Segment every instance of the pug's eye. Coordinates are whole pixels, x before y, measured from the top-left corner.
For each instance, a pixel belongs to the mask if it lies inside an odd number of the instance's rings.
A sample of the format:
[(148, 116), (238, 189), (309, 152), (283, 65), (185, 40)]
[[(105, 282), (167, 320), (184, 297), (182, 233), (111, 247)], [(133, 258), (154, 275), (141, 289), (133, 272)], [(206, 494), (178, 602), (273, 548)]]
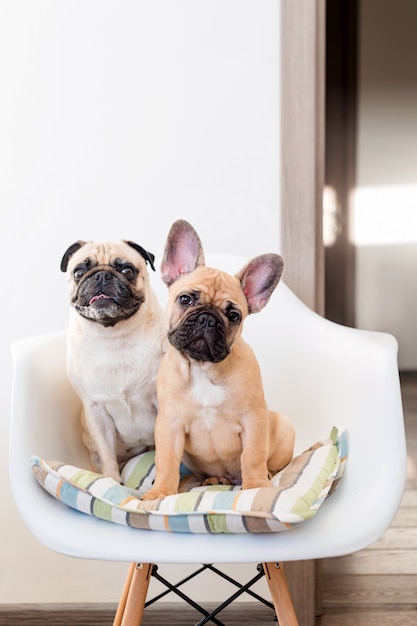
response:
[(131, 280), (135, 277), (135, 273), (133, 268), (129, 266), (126, 266), (121, 269), (121, 274), (127, 278), (127, 280)]
[(75, 280), (78, 281), (81, 279), (86, 272), (86, 269), (81, 267), (77, 267), (79, 268), (75, 268), (73, 274)]
[(182, 306), (187, 307), (191, 306), (194, 304), (195, 300), (193, 296), (188, 294), (183, 294), (179, 296), (179, 301)]
[(227, 316), (230, 322), (235, 323), (241, 322), (240, 321), (241, 317), (240, 313), (236, 310), (230, 310), (229, 312), (228, 310)]

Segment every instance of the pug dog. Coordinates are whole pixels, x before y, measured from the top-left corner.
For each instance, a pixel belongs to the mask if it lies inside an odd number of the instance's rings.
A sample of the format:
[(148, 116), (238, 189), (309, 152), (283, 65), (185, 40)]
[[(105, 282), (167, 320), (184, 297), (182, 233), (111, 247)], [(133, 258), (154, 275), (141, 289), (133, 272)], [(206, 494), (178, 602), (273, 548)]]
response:
[(69, 247), (62, 258), (61, 271), (67, 272), (71, 307), (67, 339), (67, 371), (69, 379), (82, 402), (81, 422), (84, 442), (88, 449), (94, 470), (121, 482), (119, 464), (154, 445), (154, 425), (157, 412), (156, 387), (156, 373), (163, 354), (166, 335), (163, 311), (149, 283), (147, 264), (154, 270), (154, 255), (132, 241), (121, 241), (117, 243), (97, 243), (78, 241)]
[(160, 499), (178, 491), (180, 461), (196, 474), (206, 478), (206, 484), (241, 484), (243, 489), (270, 486), (269, 478), (292, 460), (294, 445), (294, 430), (288, 418), (280, 413), (269, 410), (265, 400), (259, 364), (251, 348), (241, 337), (243, 322), (247, 315), (258, 312), (265, 306), (278, 283), (283, 269), (283, 260), (278, 254), (267, 254), (254, 258), (234, 276), (204, 265), (204, 252), (198, 235), (188, 222), (180, 220), (173, 224), (167, 239), (161, 271), (163, 280), (169, 288), (167, 315), (169, 344), (157, 374), (158, 413), (155, 426), (156, 476), (153, 487), (143, 496), (144, 500)]

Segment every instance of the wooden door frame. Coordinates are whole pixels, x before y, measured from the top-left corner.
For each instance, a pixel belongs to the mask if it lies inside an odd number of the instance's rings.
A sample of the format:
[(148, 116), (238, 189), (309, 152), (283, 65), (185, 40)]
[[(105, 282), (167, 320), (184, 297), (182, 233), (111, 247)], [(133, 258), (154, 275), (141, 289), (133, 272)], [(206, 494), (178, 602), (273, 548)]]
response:
[(325, 248), (325, 316), (338, 323), (349, 326), (355, 326), (355, 247), (351, 237), (351, 218), (353, 197), (352, 193), (356, 185), (357, 96), (358, 84), (358, 45), (359, 13), (358, 0), (345, 0), (341, 2), (329, 2), (326, 13), (326, 47), (328, 52), (326, 56), (325, 151), (325, 185), (332, 189), (335, 199), (334, 210), (336, 218), (334, 224), (336, 233), (331, 245)]
[[(326, 6), (324, 0), (281, 0), (281, 210), (282, 252), (285, 264), (284, 281), (310, 308), (324, 315), (324, 251), (322, 229), (322, 203), (324, 183), (325, 23)], [(285, 563), (285, 571), (300, 626), (314, 626), (316, 613), (320, 612), (320, 582), (315, 560)]]
[(281, 212), (282, 248), (285, 265), (284, 280), (305, 303), (320, 314), (324, 313), (324, 251), (322, 229), (322, 202), (324, 177), (325, 27), (325, 0), (281, 0)]

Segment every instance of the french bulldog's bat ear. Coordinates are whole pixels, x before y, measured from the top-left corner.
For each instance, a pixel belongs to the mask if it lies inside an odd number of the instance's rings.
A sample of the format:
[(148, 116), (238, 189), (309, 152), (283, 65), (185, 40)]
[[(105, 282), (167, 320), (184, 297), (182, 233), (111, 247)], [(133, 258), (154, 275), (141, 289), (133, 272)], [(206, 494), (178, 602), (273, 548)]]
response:
[(67, 270), (68, 264), (70, 259), (73, 254), (83, 246), (86, 242), (82, 241), (78, 241), (74, 243), (67, 249), (62, 258), (60, 268), (62, 272), (66, 272)]
[(161, 275), (164, 283), (169, 286), (178, 279), (181, 275), (190, 273), (197, 267), (205, 264), (204, 253), (200, 238), (192, 226), (186, 220), (177, 220), (171, 227), (166, 242), (163, 259), (161, 265)]
[(276, 254), (264, 254), (253, 259), (235, 276), (240, 280), (241, 286), (247, 300), (249, 309), (249, 313), (255, 313), (260, 311), (268, 302), (274, 290), (278, 284), (283, 270), (283, 261), (282, 257)]
[(137, 251), (145, 260), (149, 264), (153, 271), (155, 271), (154, 260), (155, 262), (155, 256), (153, 253), (146, 251), (143, 247), (136, 243), (131, 241), (126, 240), (125, 243), (126, 243)]

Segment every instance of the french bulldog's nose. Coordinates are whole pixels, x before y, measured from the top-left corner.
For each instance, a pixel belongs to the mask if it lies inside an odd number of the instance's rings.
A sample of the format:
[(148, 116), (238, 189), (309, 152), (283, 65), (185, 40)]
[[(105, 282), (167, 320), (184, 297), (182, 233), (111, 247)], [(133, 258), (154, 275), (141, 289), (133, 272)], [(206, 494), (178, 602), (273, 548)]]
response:
[(107, 271), (103, 270), (99, 271), (95, 274), (95, 278), (96, 282), (104, 286), (109, 282), (111, 281), (113, 277), (111, 273)]
[(204, 312), (198, 316), (197, 320), (199, 324), (203, 327), (207, 329), (212, 328), (216, 326), (217, 320), (214, 315)]

